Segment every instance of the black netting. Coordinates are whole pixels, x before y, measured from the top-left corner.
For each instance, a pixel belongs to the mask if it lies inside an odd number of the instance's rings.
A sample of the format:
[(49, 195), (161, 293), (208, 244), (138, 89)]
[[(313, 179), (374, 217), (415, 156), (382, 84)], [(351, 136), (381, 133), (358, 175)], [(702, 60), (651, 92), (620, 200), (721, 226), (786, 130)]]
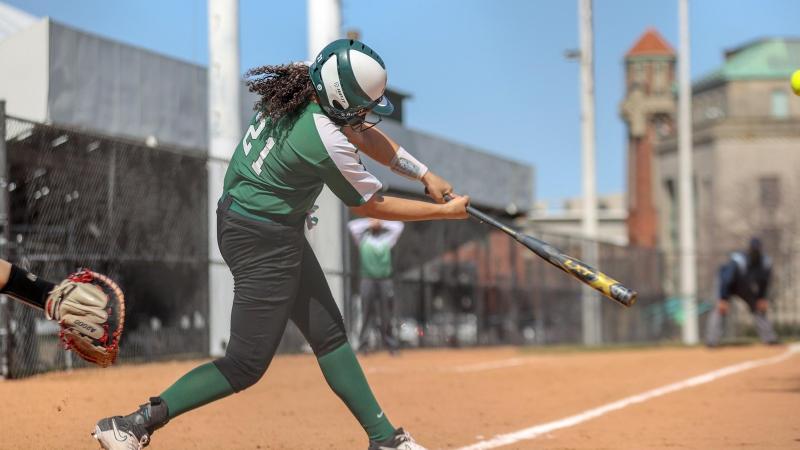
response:
[[(56, 281), (78, 268), (84, 266), (107, 274), (118, 282), (126, 294), (127, 314), (120, 359), (149, 359), (167, 356), (204, 354), (207, 350), (208, 296), (207, 276), (208, 252), (207, 179), (205, 158), (175, 149), (151, 148), (143, 144), (59, 127), (7, 119), (7, 139), (8, 183), (11, 223), (10, 241), (6, 247), (8, 258), (47, 279)], [(16, 302), (10, 302), (13, 350), (6, 352), (9, 376), (19, 377), (72, 364), (84, 364), (59, 351), (55, 324), (44, 321), (41, 313)]]
[[(512, 344), (578, 344), (582, 342), (581, 310), (581, 284), (541, 259), (503, 233), (473, 221), (409, 222), (393, 251), (395, 266), (395, 329), (406, 345), (441, 346)], [(658, 251), (599, 244), (601, 270), (637, 289), (640, 295), (636, 307), (624, 309), (609, 300), (597, 299), (602, 303), (603, 341), (609, 343), (653, 341), (678, 337), (681, 329), (670, 316), (663, 314), (665, 298), (660, 278), (662, 258)], [(360, 307), (358, 299), (358, 249), (351, 243), (351, 322), (358, 328)], [(581, 242), (558, 236), (545, 236), (549, 242), (572, 256), (581, 258)]]
[[(125, 291), (128, 311), (120, 358), (124, 361), (208, 354), (208, 219), (206, 158), (203, 151), (147, 146), (143, 143), (15, 119), (6, 120), (9, 181), (1, 186), (9, 191), (11, 223), (9, 241), (0, 240), (0, 247), (9, 259), (48, 279), (58, 280), (79, 267), (86, 266), (116, 279)], [(396, 332), (405, 346), (459, 346), (509, 344), (581, 344), (581, 284), (531, 253), (503, 233), (473, 221), (409, 222), (394, 251)], [(599, 243), (599, 269), (640, 292), (637, 304), (628, 310), (600, 297), (603, 343), (649, 342), (680, 339), (682, 318), (681, 300), (664, 294), (676, 290), (677, 257), (652, 250)], [(60, 350), (55, 323), (44, 321), (42, 313), (12, 300), (0, 308), (0, 370), (14, 378), (44, 371), (85, 364)], [(796, 301), (795, 252), (774, 250), (773, 319), (784, 337), (800, 333), (800, 307)], [(698, 255), (699, 321), (702, 333), (707, 315), (715, 300), (713, 287), (717, 267), (728, 255), (723, 252)], [(355, 334), (360, 326), (358, 252), (351, 240), (344, 275), (346, 283), (345, 318)], [(582, 241), (561, 236), (540, 236), (568, 254), (581, 258)], [(751, 334), (746, 312), (729, 322), (728, 337)], [(304, 343), (297, 330), (290, 326), (279, 351), (299, 351)]]

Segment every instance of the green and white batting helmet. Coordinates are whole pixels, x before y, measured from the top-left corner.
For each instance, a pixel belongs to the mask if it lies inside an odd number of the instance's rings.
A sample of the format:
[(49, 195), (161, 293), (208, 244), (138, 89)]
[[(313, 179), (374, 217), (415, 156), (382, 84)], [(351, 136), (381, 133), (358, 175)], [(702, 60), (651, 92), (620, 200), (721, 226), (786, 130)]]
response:
[(339, 39), (328, 44), (317, 56), (309, 68), (309, 74), (318, 95), (322, 109), (332, 118), (352, 125), (363, 122), (365, 112), (370, 111), (379, 115), (390, 115), (395, 108), (384, 95), (387, 81), (387, 74), (383, 60), (376, 52), (358, 40), (348, 39)]

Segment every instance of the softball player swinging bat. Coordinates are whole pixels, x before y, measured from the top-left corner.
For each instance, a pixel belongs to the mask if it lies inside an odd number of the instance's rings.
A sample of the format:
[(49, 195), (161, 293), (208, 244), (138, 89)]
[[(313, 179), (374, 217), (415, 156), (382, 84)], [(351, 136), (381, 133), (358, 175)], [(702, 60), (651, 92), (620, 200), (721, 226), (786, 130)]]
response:
[[(327, 383), (348, 407), (367, 435), (369, 449), (423, 450), (402, 428), (396, 428), (376, 401), (346, 336), (343, 321), (316, 257), (304, 235), (303, 224), (325, 184), (358, 215), (380, 219), (405, 221), (467, 218), (468, 197), (456, 196), (448, 203), (442, 197), (452, 194), (452, 187), (378, 129), (367, 114), (388, 115), (394, 109), (384, 95), (387, 76), (384, 63), (375, 51), (357, 40), (342, 39), (327, 45), (310, 66), (295, 64), (254, 68), (247, 73), (249, 89), (261, 97), (255, 106), (256, 113), (230, 160), (217, 210), (217, 240), (222, 255), (233, 275), (235, 285), (230, 338), (224, 357), (196, 368), (128, 415), (100, 419), (93, 433), (103, 448), (137, 450), (150, 443), (154, 431), (184, 413), (252, 386), (265, 374), (289, 319), (294, 322), (310, 343)], [(406, 177), (421, 181), (436, 204), (380, 195), (381, 184), (361, 163), (359, 151)], [(305, 448), (329, 447), (325, 442), (300, 445)]]

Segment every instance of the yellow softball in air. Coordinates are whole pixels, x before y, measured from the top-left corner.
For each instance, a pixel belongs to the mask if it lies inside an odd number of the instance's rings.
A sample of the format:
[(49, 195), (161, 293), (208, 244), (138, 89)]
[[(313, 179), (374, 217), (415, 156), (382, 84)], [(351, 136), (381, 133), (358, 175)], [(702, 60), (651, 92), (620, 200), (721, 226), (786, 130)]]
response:
[(793, 74), (791, 78), (791, 85), (793, 90), (796, 95), (800, 96), (800, 70), (796, 70)]

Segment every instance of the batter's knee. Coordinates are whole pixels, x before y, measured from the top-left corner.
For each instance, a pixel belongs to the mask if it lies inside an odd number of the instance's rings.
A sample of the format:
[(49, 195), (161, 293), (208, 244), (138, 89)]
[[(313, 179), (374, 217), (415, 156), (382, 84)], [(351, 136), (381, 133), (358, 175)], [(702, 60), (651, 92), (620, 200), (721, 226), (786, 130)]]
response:
[(253, 358), (240, 358), (230, 355), (224, 357), (216, 360), (213, 362), (223, 375), (228, 381), (235, 392), (238, 392), (248, 388), (258, 382), (265, 373), (269, 364), (269, 360), (260, 360)]
[(312, 337), (309, 342), (316, 357), (321, 357), (335, 350), (347, 342), (346, 334), (343, 327), (337, 327), (325, 335), (315, 339)]

